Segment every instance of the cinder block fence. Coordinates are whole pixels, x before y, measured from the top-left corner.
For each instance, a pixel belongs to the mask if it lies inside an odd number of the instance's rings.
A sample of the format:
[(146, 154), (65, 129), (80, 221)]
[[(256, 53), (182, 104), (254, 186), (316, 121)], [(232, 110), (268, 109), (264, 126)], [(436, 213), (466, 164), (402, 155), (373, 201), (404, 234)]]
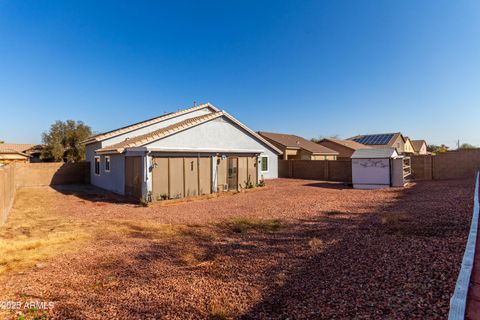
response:
[(412, 172), (412, 177), (416, 180), (437, 180), (456, 179), (474, 177), (480, 169), (480, 149), (464, 149), (466, 150), (452, 151), (443, 153), (436, 155), (411, 156)]
[[(465, 149), (467, 150), (452, 151), (435, 155), (421, 155), (411, 156), (412, 176), (413, 180), (439, 180), (458, 179), (474, 177), (477, 171), (480, 171), (480, 149)], [(352, 179), (351, 160), (322, 161), (302, 160), (279, 160), (279, 177), (284, 178), (312, 179), (328, 181), (335, 181), (351, 183)]]
[(279, 177), (284, 178), (313, 179), (328, 181), (334, 181), (350, 183), (352, 180), (352, 169), (351, 160), (323, 160), (319, 161), (309, 160), (279, 160)]
[(0, 225), (4, 223), (8, 217), (8, 213), (13, 203), (17, 189), (23, 187), (30, 187), (54, 185), (69, 184), (80, 184), (89, 183), (89, 169), (90, 167), (88, 162), (81, 162), (77, 163), (14, 163), (0, 167)]

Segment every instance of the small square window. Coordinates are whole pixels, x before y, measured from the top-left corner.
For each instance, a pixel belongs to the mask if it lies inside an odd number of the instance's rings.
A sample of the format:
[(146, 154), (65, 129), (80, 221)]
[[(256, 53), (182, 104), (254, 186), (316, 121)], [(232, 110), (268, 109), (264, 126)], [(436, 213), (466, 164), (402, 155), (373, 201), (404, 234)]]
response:
[(105, 156), (105, 170), (106, 172), (110, 172), (110, 156)]
[(261, 171), (263, 172), (267, 172), (268, 170), (268, 156), (262, 156), (261, 159)]
[(100, 175), (100, 157), (96, 156), (94, 162), (94, 171), (96, 175)]

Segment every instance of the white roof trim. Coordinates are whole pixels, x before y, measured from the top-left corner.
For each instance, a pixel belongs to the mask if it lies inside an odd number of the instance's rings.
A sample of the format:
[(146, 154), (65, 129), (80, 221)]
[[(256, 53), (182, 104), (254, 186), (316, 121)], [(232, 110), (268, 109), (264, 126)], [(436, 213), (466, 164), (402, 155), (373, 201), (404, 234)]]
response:
[[(198, 148), (148, 148), (147, 146), (148, 151), (155, 152), (177, 152), (200, 153), (257, 153), (259, 154), (263, 152), (263, 150), (253, 149), (220, 149)], [(133, 151), (134, 151), (133, 148), (128, 150)]]
[(218, 112), (220, 110), (208, 102), (197, 106), (181, 110), (171, 113), (160, 116), (147, 120), (105, 132), (92, 136), (81, 142), (80, 143), (87, 145), (93, 143), (103, 141), (127, 133), (146, 127), (150, 126), (154, 124), (163, 122), (170, 119), (186, 114), (203, 109), (208, 108), (212, 109), (214, 112)]
[(395, 158), (399, 157), (397, 152), (396, 152), (395, 148), (385, 148), (381, 149), (377, 148), (373, 148), (369, 149), (359, 149), (354, 152), (351, 157), (353, 159), (380, 159)]

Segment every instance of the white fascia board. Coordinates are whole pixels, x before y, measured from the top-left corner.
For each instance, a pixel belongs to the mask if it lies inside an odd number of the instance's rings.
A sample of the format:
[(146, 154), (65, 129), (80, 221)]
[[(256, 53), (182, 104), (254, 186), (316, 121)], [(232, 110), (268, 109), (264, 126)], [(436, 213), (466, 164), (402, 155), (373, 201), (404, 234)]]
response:
[[(259, 154), (263, 152), (263, 150), (255, 149), (214, 149), (192, 148), (149, 148), (141, 147), (146, 149), (143, 150), (147, 150), (151, 152), (180, 152), (203, 153), (248, 153), (253, 154), (251, 153)], [(129, 150), (138, 149), (136, 148), (129, 148)]]

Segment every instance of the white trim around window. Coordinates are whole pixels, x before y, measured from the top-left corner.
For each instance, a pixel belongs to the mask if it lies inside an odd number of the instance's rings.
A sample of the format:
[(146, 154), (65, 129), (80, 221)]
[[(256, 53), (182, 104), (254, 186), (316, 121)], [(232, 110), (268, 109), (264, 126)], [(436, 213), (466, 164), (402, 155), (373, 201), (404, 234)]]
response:
[[(269, 171), (269, 156), (267, 155), (261, 155), (260, 158), (260, 169), (262, 173), (268, 173)], [(263, 170), (263, 159), (266, 159), (266, 170)]]
[(100, 166), (101, 162), (100, 160), (100, 156), (95, 156), (94, 159), (94, 174), (96, 175), (100, 175)]
[(105, 156), (105, 172), (110, 172), (111, 170), (111, 161), (110, 156)]

